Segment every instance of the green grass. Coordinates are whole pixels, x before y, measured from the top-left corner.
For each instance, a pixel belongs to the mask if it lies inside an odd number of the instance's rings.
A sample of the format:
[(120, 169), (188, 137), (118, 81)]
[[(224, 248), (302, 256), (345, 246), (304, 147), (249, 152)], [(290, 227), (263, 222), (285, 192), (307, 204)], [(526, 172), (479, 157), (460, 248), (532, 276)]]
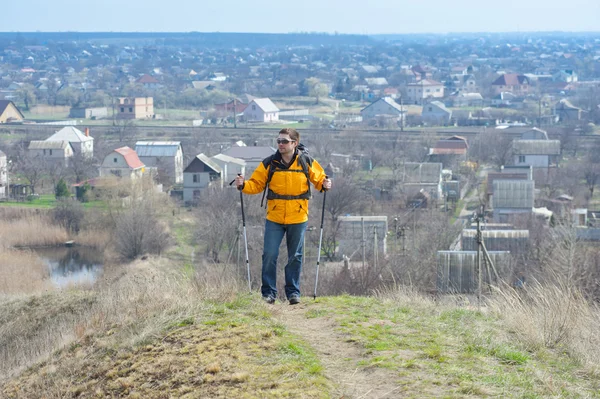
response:
[[(341, 332), (347, 336), (347, 340), (358, 344), (365, 349), (366, 357), (357, 363), (357, 367), (376, 367), (391, 370), (407, 378), (405, 392), (425, 392), (438, 386), (444, 386), (447, 397), (480, 396), (515, 397), (600, 397), (599, 384), (588, 379), (575, 361), (560, 352), (528, 352), (503, 331), (502, 321), (474, 310), (460, 309), (443, 310), (434, 306), (408, 307), (372, 298), (341, 296), (320, 298), (317, 303), (311, 304), (306, 316), (311, 318), (322, 317), (322, 309), (328, 309), (329, 318), (333, 314)], [(420, 378), (410, 378), (412, 370), (419, 370)], [(542, 375), (552, 376), (552, 381), (539, 381)]]
[(54, 195), (50, 194), (41, 195), (37, 198), (30, 200), (32, 201), (26, 200), (21, 202), (19, 201), (10, 201), (0, 202), (0, 206), (17, 207), (43, 208), (47, 209), (52, 208), (56, 205), (56, 199)]

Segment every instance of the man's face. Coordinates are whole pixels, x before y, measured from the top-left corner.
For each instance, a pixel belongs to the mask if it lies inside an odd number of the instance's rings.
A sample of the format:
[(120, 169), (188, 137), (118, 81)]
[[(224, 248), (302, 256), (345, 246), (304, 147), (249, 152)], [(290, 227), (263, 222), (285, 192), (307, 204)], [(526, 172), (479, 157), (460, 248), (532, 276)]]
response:
[(277, 139), (278, 149), (281, 154), (288, 154), (293, 153), (297, 144), (289, 135), (290, 134), (280, 134)]

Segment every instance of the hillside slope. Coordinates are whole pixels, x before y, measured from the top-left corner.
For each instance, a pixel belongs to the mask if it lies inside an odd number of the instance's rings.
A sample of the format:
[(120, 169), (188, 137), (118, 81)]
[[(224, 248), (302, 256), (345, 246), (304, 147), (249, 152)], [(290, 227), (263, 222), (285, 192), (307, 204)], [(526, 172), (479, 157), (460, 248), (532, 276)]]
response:
[(74, 343), (1, 385), (0, 392), (6, 398), (100, 397), (269, 398), (410, 398), (512, 397), (519, 398), (568, 397), (600, 397), (600, 380), (591, 372), (561, 352), (546, 349), (528, 350), (517, 343), (498, 317), (474, 310), (452, 306), (443, 306), (422, 298), (397, 291), (376, 297), (323, 297), (316, 300), (308, 299), (295, 307), (281, 301), (271, 306), (262, 303), (257, 295), (238, 294), (225, 301), (206, 300), (193, 311), (176, 313), (165, 328), (132, 344), (111, 338), (123, 333), (118, 326), (85, 334)]

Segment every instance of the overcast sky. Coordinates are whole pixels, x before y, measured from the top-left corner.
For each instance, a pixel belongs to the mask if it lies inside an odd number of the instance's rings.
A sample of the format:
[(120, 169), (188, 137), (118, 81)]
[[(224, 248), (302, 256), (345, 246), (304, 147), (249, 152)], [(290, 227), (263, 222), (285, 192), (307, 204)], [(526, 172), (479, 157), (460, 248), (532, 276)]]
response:
[(369, 34), (386, 33), (502, 32), (525, 31), (600, 31), (600, 0), (508, 0), (500, 1), (470, 0), (331, 0), (230, 0), (226, 1), (204, 0), (29, 0), (24, 2), (8, 1), (3, 6), (3, 16), (0, 23), (0, 31), (90, 31), (237, 32), (287, 33), (292, 32), (329, 32)]

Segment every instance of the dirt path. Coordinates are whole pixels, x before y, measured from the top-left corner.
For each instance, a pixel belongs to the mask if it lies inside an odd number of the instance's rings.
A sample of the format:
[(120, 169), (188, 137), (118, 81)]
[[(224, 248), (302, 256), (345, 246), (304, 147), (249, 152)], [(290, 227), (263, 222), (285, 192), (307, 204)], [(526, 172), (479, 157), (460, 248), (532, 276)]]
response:
[(286, 325), (289, 331), (300, 336), (315, 349), (323, 365), (325, 374), (337, 387), (333, 393), (335, 398), (344, 399), (356, 399), (365, 398), (374, 399), (398, 397), (401, 387), (393, 382), (400, 378), (386, 369), (360, 367), (358, 361), (365, 359), (364, 350), (356, 344), (348, 341), (346, 336), (340, 332), (333, 319), (326, 316), (311, 318), (306, 317), (307, 306), (302, 304), (294, 306), (285, 304), (275, 305), (274, 314), (282, 323)]

